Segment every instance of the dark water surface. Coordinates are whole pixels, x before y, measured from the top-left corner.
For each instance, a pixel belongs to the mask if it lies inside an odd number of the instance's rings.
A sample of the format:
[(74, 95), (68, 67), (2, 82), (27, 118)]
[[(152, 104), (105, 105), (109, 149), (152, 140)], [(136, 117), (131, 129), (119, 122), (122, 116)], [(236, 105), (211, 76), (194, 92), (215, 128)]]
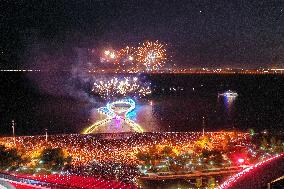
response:
[[(137, 107), (129, 116), (148, 131), (198, 131), (202, 130), (202, 118), (204, 115), (204, 123), (206, 130), (212, 131), (216, 130), (236, 128), (242, 130), (253, 128), (258, 131), (266, 129), (273, 131), (284, 131), (284, 77), (279, 75), (146, 75), (146, 79), (152, 83), (153, 94), (146, 99), (136, 99)], [(11, 135), (11, 120), (15, 118), (16, 124), (16, 134), (23, 135), (43, 134), (46, 127), (50, 133), (77, 133), (82, 131), (85, 127), (98, 119), (95, 113), (97, 107), (104, 105), (104, 102), (92, 100), (97, 103), (92, 103), (85, 99), (75, 98), (61, 92), (56, 95), (56, 89), (51, 93), (42, 90), (35, 85), (27, 76), (20, 73), (0, 73), (0, 135)], [(219, 93), (229, 89), (238, 92), (238, 97), (232, 100), (221, 97), (217, 98)], [(42, 73), (30, 73), (35, 75)]]

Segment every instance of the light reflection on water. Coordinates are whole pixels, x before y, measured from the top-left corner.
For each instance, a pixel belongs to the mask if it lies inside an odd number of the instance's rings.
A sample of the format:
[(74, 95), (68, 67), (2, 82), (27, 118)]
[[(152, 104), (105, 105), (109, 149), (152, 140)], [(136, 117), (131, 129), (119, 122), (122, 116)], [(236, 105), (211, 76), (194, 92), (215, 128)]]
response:
[(224, 96), (223, 99), (224, 97), (224, 101), (226, 109), (229, 111), (231, 110), (235, 100), (236, 100), (237, 97)]
[[(183, 130), (187, 127), (195, 126), (195, 128), (201, 128), (202, 122), (202, 117), (205, 117), (207, 129), (210, 121), (214, 123), (215, 120), (210, 120), (212, 114), (219, 115), (225, 115), (216, 121), (219, 121), (228, 124), (232, 129), (234, 126), (235, 102), (237, 99), (237, 97), (229, 97), (225, 96), (219, 97), (216, 96), (211, 99), (204, 101), (202, 98), (197, 101), (189, 99), (167, 99), (158, 101), (152, 100), (150, 101), (136, 100), (136, 104), (135, 109), (128, 113), (126, 116), (128, 118), (139, 124), (144, 130), (148, 132), (163, 131), (179, 131), (179, 128), (184, 127)], [(100, 132), (127, 132), (131, 131), (123, 120), (115, 120), (109, 124), (102, 127)], [(105, 116), (99, 115), (96, 109), (93, 109), (91, 115), (91, 119), (93, 123), (100, 120), (105, 118)], [(116, 127), (112, 126), (115, 125)]]
[[(201, 131), (202, 123), (202, 117), (205, 117), (205, 128), (207, 131), (224, 130), (234, 128), (246, 131), (250, 128), (260, 131), (265, 129), (276, 131), (283, 130), (283, 94), (283, 76), (246, 76), (234, 75), (230, 76), (210, 75), (164, 75), (155, 75), (147, 76), (147, 81), (152, 82), (153, 92), (152, 96), (142, 99), (137, 100), (137, 108), (129, 114), (130, 119), (134, 120), (147, 130), (164, 131)], [(19, 75), (14, 75), (9, 81), (4, 74), (1, 80), (8, 90), (4, 90), (0, 96), (2, 100), (1, 107), (1, 117), (0, 121), (2, 135), (11, 135), (11, 120), (15, 120), (17, 124), (17, 134), (26, 135), (43, 134), (45, 129), (48, 128), (49, 132), (54, 134), (67, 133), (79, 133), (95, 121), (103, 119), (104, 117), (96, 113), (96, 109), (107, 103), (95, 100), (91, 102), (82, 99), (75, 99), (68, 96), (55, 96), (39, 92), (33, 88), (24, 88), (21, 83), (30, 83)], [(236, 91), (239, 95), (235, 100), (229, 99), (218, 98), (218, 93), (223, 92), (230, 89)], [(15, 78), (22, 82), (15, 84), (10, 82)], [(182, 88), (183, 90), (176, 91), (168, 90), (173, 87), (177, 89)], [(150, 101), (154, 103), (150, 107)], [(16, 86), (11, 88), (12, 84)]]
[[(210, 119), (214, 113), (217, 116), (221, 114), (222, 115), (218, 121), (226, 124), (233, 128), (234, 126), (235, 102), (237, 98), (235, 97), (228, 97), (224, 96), (220, 97), (215, 96), (208, 100), (200, 99), (196, 101), (189, 99), (168, 99), (155, 101), (155, 100), (148, 101), (142, 100), (136, 100), (136, 104), (135, 109), (128, 113), (126, 116), (128, 118), (139, 124), (144, 130), (148, 132), (165, 131), (180, 131), (180, 129), (187, 131), (186, 129), (191, 127), (195, 127), (195, 129), (201, 128), (202, 122), (202, 117), (205, 117), (206, 121), (206, 126), (208, 130), (208, 124), (213, 124), (215, 120), (210, 121)], [(114, 119), (112, 122), (106, 125), (102, 126), (98, 132), (127, 132), (131, 131), (129, 127), (123, 120)], [(97, 108), (91, 109), (91, 122), (94, 123), (98, 121), (106, 118), (106, 116), (102, 115), (97, 112)]]

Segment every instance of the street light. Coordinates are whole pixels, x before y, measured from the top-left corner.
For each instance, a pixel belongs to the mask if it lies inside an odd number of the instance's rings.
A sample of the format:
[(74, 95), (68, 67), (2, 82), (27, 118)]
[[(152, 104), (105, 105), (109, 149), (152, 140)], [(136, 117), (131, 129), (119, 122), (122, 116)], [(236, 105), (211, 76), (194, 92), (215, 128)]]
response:
[(12, 129), (13, 135), (14, 145), (16, 143), (15, 136), (15, 122), (16, 121), (12, 120)]
[(45, 139), (47, 143), (48, 138), (47, 129), (45, 129)]
[(202, 117), (203, 121), (202, 119), (203, 132), (203, 137), (205, 133), (205, 117), (204, 116)]

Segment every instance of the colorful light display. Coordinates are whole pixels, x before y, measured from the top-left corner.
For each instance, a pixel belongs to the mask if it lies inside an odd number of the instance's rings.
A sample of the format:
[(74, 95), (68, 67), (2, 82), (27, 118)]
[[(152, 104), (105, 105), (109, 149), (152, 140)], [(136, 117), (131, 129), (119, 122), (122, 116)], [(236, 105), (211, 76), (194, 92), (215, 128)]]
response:
[(165, 65), (165, 64), (167, 60), (166, 48), (166, 44), (162, 43), (157, 40), (158, 41), (147, 41), (143, 43), (142, 44), (142, 45), (137, 47), (133, 47), (127, 46), (119, 50), (117, 50), (109, 49), (104, 51), (101, 58), (101, 62), (106, 62), (115, 64), (119, 65), (120, 68), (130, 70), (137, 72), (149, 71), (158, 70)]
[[(135, 110), (135, 102), (131, 99), (123, 99), (111, 103), (107, 103), (106, 107), (102, 107), (98, 109), (98, 112), (107, 116), (107, 118), (103, 120), (99, 121), (94, 124), (90, 126), (84, 131), (83, 130), (83, 134), (88, 134), (93, 133), (101, 126), (113, 120), (119, 121), (124, 121), (130, 126), (133, 131), (138, 132), (143, 132), (143, 130), (141, 126), (128, 118), (127, 119), (127, 114), (131, 112), (134, 108)], [(118, 108), (118, 109), (115, 108), (119, 107)]]
[(130, 63), (131, 64), (133, 64), (135, 60), (136, 54), (135, 55), (136, 51), (137, 50), (133, 47), (130, 47), (128, 46), (124, 48), (122, 48), (122, 49), (118, 51), (119, 61), (122, 65)]
[(138, 62), (143, 64), (146, 66), (147, 70), (156, 70), (163, 66), (166, 60), (167, 60), (166, 53), (165, 45), (162, 44), (157, 41), (153, 42), (147, 41), (144, 43), (143, 43), (141, 47), (138, 47), (137, 54), (137, 60)]
[(97, 94), (103, 98), (120, 97), (132, 96), (139, 97), (143, 97), (147, 95), (151, 94), (151, 90), (149, 85), (148, 87), (146, 83), (142, 84), (143, 83), (139, 82), (138, 77), (123, 77), (122, 79), (115, 77), (114, 77), (109, 80), (100, 80), (94, 83), (93, 86), (92, 93)]

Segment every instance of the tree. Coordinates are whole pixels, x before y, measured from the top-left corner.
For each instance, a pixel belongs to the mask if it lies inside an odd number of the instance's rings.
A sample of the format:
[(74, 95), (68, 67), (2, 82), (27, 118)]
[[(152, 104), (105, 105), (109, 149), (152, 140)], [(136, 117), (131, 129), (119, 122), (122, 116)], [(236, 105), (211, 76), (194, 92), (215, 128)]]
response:
[(215, 178), (213, 177), (209, 177), (208, 182), (208, 188), (211, 189), (215, 189)]
[(214, 164), (218, 166), (222, 166), (223, 161), (224, 161), (223, 157), (220, 151), (214, 150), (215, 151), (211, 151), (211, 154), (209, 158), (210, 161), (214, 162)]
[(17, 150), (18, 149), (12, 148), (11, 149), (4, 147), (6, 146), (1, 145), (0, 148), (0, 168), (4, 169), (11, 166), (19, 166), (19, 165), (22, 161), (22, 159)]
[(150, 147), (148, 151), (148, 153), (150, 157), (150, 162), (153, 166), (157, 166), (155, 165), (159, 164), (160, 161), (162, 157), (161, 154), (160, 154), (158, 149), (156, 145), (155, 145), (151, 147)]
[(280, 139), (278, 141), (277, 139), (275, 150), (274, 148), (275, 152), (276, 153), (278, 153), (276, 154), (284, 152), (284, 144), (283, 146), (284, 142), (283, 144)]
[(255, 133), (254, 129), (250, 128), (249, 131), (251, 137), (255, 135)]
[(224, 151), (228, 150), (228, 148), (230, 144), (230, 139), (229, 135), (225, 135), (224, 140), (221, 141), (221, 144)]
[(137, 159), (141, 161), (144, 161), (146, 165), (149, 164), (150, 164), (151, 156), (150, 157), (149, 153), (140, 151), (136, 154)]
[(172, 147), (168, 146), (165, 146), (162, 150), (161, 152), (165, 158), (166, 157), (174, 156), (175, 154), (173, 151)]
[(176, 163), (179, 167), (179, 171), (185, 171), (186, 167), (187, 162), (188, 164), (189, 159), (184, 155), (180, 155), (175, 158)]
[(66, 158), (62, 149), (60, 148), (47, 148), (43, 150), (40, 156), (40, 163), (44, 168), (49, 169), (58, 170), (62, 168), (63, 168), (65, 162), (67, 162), (67, 158)]
[(195, 146), (197, 149), (197, 151), (200, 151), (201, 149), (201, 151), (205, 149), (209, 150), (213, 148), (213, 145), (210, 140), (207, 136), (203, 136), (201, 137), (196, 141)]
[(200, 188), (202, 185), (202, 177), (200, 178), (196, 178), (196, 183), (195, 184), (196, 188)]
[(266, 138), (264, 137), (262, 137), (261, 146), (261, 148), (265, 150), (266, 149), (269, 147), (269, 144)]

